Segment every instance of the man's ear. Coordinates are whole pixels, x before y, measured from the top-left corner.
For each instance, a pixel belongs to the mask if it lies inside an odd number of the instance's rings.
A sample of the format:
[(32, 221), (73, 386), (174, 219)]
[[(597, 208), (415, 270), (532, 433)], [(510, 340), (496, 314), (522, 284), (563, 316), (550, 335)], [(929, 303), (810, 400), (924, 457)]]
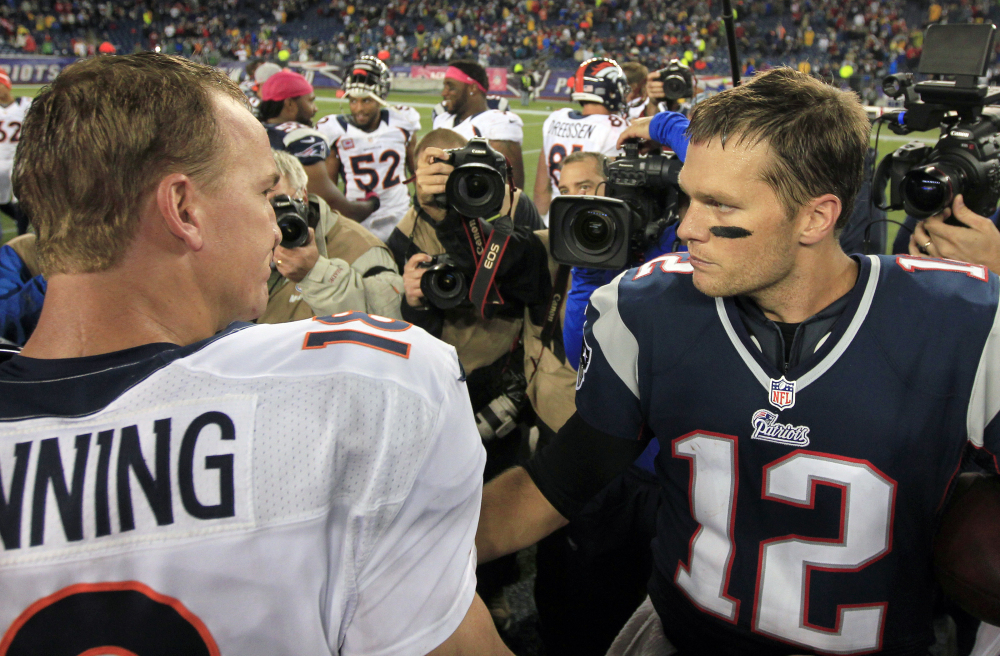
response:
[(183, 242), (192, 251), (200, 251), (204, 243), (203, 228), (200, 213), (196, 211), (194, 197), (194, 186), (192, 180), (185, 174), (175, 173), (164, 177), (156, 187), (156, 204), (165, 226), (172, 235)]
[(286, 98), (283, 102), (283, 108), (282, 113), (291, 113), (293, 116), (298, 114), (297, 98)]
[(843, 209), (840, 199), (833, 194), (825, 194), (809, 202), (803, 209), (800, 218), (803, 222), (800, 237), (800, 243), (807, 245), (818, 243), (828, 235), (834, 233), (838, 219)]

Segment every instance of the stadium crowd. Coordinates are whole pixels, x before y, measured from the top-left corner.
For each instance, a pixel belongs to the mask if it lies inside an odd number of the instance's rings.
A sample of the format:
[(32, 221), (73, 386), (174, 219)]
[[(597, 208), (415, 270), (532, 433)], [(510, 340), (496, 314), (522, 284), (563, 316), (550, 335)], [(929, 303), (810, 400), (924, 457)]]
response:
[[(600, 1), (494, 0), (485, 3), (436, 0), (399, 0), (359, 3), (352, 0), (256, 2), (213, 0), (206, 2), (40, 2), (28, 0), (0, 5), (0, 37), (7, 52), (91, 55), (104, 41), (124, 52), (155, 49), (209, 62), (259, 57), (346, 63), (358, 55), (382, 53), (390, 64), (437, 63), (468, 57), (488, 66), (509, 66), (521, 61), (568, 68), (594, 56), (608, 56), (620, 61), (636, 59), (655, 69), (673, 58), (684, 58), (696, 71), (714, 74), (727, 73), (724, 27), (718, 8), (701, 0)], [(782, 2), (737, 0), (735, 30), (742, 58), (753, 67), (762, 68), (785, 64), (815, 71), (828, 79), (845, 73), (867, 75), (889, 70), (907, 70), (919, 55), (922, 29), (929, 23), (997, 20), (1000, 9), (986, 0), (915, 2), (903, 0), (843, 3), (832, 0), (791, 0)]]

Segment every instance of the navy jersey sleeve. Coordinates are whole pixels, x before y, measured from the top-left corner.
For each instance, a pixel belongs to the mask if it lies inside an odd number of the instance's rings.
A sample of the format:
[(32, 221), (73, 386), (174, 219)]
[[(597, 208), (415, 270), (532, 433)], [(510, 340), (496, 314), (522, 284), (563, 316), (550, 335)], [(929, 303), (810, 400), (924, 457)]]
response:
[(578, 372), (576, 402), (578, 413), (592, 427), (607, 434), (626, 439), (634, 440), (643, 438), (645, 423), (641, 407), (638, 376), (639, 344), (632, 330), (626, 324), (619, 311), (619, 289), (623, 273), (609, 284), (596, 290), (591, 297), (586, 313), (582, 351)]
[(296, 123), (287, 123), (276, 126), (269, 126), (269, 135), (272, 147), (284, 150), (295, 156), (306, 167), (326, 160), (330, 153), (330, 146), (323, 134), (312, 128)]

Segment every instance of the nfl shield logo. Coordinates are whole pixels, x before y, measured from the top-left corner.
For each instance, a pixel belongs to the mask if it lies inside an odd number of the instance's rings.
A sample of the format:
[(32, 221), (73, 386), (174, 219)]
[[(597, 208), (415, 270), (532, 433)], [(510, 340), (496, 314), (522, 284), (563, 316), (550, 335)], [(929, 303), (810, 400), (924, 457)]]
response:
[(795, 381), (787, 381), (783, 375), (780, 379), (770, 379), (770, 404), (781, 410), (793, 407), (795, 402)]

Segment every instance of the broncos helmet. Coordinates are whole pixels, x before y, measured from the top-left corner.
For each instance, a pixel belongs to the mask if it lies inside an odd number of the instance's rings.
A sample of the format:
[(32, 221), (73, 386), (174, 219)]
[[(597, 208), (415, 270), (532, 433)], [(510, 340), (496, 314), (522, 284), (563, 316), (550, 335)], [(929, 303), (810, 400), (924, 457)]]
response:
[(626, 109), (626, 99), (631, 89), (625, 74), (614, 60), (606, 58), (593, 58), (581, 63), (573, 79), (573, 92), (571, 96), (573, 101), (582, 102), (592, 102), (602, 104), (613, 113), (620, 113)]
[(355, 60), (349, 67), (342, 86), (346, 96), (363, 97), (372, 97), (381, 102), (385, 100), (390, 90), (391, 84), (391, 73), (385, 64), (375, 57), (367, 55)]

